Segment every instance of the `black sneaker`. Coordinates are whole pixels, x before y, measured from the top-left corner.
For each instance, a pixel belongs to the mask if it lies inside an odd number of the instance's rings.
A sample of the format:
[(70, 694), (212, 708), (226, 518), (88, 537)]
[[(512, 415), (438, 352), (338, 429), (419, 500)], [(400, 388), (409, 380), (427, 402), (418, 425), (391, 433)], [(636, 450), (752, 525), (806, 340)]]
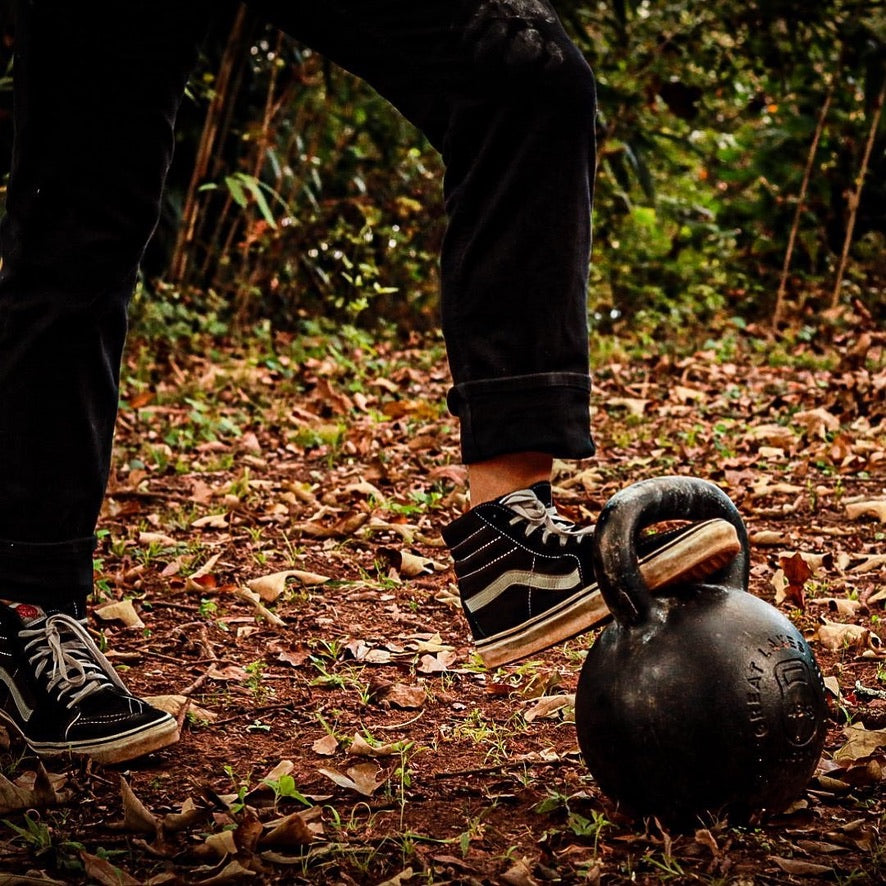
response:
[[(581, 529), (558, 514), (552, 504), (550, 483), (540, 483), (475, 507), (447, 527), (442, 534), (453, 556), (463, 608), (480, 655), (488, 668), (506, 664), (555, 645), (587, 630), (610, 615), (594, 578), (591, 550), (593, 527)], [(741, 549), (736, 530), (727, 520), (712, 519), (658, 534), (643, 536), (639, 544), (640, 570), (651, 591), (684, 579), (700, 580), (728, 564)]]
[(69, 752), (88, 756), (101, 763), (117, 763), (130, 760), (178, 741), (179, 733), (177, 721), (167, 713), (157, 710), (130, 693), (92, 640), (83, 624), (72, 616), (60, 613), (46, 614), (41, 608), (28, 604), (0, 604), (0, 718), (14, 727), (36, 754), (51, 755)]

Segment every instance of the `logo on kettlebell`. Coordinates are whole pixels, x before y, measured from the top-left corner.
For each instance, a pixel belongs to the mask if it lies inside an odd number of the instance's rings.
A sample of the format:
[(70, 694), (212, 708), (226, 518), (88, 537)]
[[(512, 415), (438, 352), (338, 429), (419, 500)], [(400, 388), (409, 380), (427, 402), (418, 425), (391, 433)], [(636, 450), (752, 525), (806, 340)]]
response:
[(785, 736), (790, 743), (796, 747), (801, 747), (809, 743), (815, 735), (817, 726), (815, 695), (808, 666), (803, 660), (792, 659), (776, 664), (774, 671), (782, 696), (782, 715), (784, 720)]

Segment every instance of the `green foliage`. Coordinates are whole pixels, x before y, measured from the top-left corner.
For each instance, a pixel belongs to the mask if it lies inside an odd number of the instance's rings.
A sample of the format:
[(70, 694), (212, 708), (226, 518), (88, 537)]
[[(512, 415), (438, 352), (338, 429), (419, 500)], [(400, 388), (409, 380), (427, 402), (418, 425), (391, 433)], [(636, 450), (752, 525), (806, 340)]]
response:
[[(600, 327), (622, 323), (652, 329), (703, 322), (722, 309), (748, 319), (770, 309), (792, 227), (810, 148), (827, 94), (833, 93), (796, 232), (791, 291), (827, 288), (840, 253), (886, 59), (886, 15), (881, 4), (867, 0), (831, 0), (811, 6), (799, 0), (750, 0), (746, 3), (630, 0), (554, 0), (560, 16), (596, 72), (599, 100), (599, 160), (590, 305)], [(276, 327), (298, 328), (307, 316), (322, 314), (344, 323), (390, 321), (411, 329), (436, 326), (437, 257), (445, 223), (441, 197), (442, 161), (424, 139), (370, 87), (251, 14), (235, 20), (233, 11), (215, 21), (179, 119), (178, 143), (161, 224), (146, 260), (147, 297), (136, 299), (135, 329), (162, 339), (251, 328), (259, 317), (270, 317)], [(855, 287), (883, 285), (882, 253), (886, 239), (886, 117), (882, 118), (858, 208), (849, 278)], [(9, 109), (8, 48), (0, 60), (0, 111)], [(0, 114), (0, 145), (10, 143), (9, 116)], [(0, 26), (9, 35), (8, 0), (0, 0)], [(207, 132), (208, 161), (193, 173)], [(217, 116), (209, 121), (213, 98), (221, 99)]]

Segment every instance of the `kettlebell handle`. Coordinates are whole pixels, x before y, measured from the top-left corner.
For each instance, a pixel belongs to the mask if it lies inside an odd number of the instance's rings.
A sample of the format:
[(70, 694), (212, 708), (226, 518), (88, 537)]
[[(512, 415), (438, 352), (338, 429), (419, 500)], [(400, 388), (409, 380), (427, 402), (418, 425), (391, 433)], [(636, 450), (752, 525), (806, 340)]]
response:
[(728, 496), (716, 485), (700, 478), (680, 476), (665, 476), (638, 482), (614, 495), (604, 507), (599, 517), (593, 539), (593, 555), (596, 578), (604, 600), (617, 621), (626, 626), (635, 626), (646, 622), (660, 605), (651, 594), (641, 574), (637, 554), (637, 544), (641, 530), (657, 522), (682, 519), (703, 520), (715, 518), (725, 519), (735, 527), (742, 548), (724, 572), (723, 584), (744, 590), (748, 588), (749, 564), (747, 532), (739, 512)]

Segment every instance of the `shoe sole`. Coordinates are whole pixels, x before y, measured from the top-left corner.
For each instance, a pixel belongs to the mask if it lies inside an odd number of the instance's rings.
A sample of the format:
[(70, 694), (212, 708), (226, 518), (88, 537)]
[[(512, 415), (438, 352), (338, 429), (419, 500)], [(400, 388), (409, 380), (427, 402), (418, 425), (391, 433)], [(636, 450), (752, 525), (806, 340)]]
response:
[[(509, 632), (503, 633), (476, 643), (477, 651), (486, 667), (493, 668), (508, 664), (568, 640), (590, 629), (611, 615), (595, 582), (567, 599), (559, 606)], [(735, 527), (723, 520), (715, 519), (697, 524), (667, 545), (649, 554), (639, 562), (640, 572), (648, 588), (654, 591), (680, 581), (700, 581), (727, 565), (742, 550)]]
[(108, 764), (127, 762), (176, 743), (181, 736), (177, 721), (170, 716), (161, 720), (150, 727), (116, 736), (111, 739), (75, 742), (39, 742), (29, 739), (12, 719), (0, 711), (0, 718), (13, 727), (37, 756), (53, 756), (71, 754), (86, 756), (99, 763)]

